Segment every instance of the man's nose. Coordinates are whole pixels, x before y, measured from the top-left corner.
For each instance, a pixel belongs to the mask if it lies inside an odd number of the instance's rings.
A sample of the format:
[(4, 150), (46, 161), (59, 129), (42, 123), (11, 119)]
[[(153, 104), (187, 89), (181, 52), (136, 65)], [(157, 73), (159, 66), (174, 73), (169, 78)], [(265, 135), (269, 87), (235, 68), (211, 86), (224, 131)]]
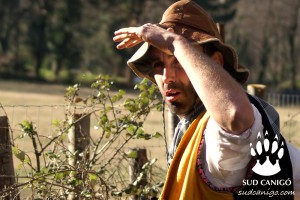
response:
[(175, 71), (172, 66), (165, 66), (163, 73), (163, 81), (165, 84), (169, 84), (171, 82), (175, 82), (175, 80), (176, 76)]

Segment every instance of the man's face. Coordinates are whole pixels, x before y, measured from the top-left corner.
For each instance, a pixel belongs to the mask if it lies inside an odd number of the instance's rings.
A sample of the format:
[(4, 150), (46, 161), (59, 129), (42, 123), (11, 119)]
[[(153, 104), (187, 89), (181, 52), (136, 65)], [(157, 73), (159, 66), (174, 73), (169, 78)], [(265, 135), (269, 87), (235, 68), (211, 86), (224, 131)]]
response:
[(185, 71), (177, 60), (175, 56), (166, 54), (160, 51), (155, 48), (151, 48), (150, 53), (152, 62), (152, 66), (154, 70), (154, 77), (159, 89), (171, 111), (177, 115), (181, 118), (183, 117), (192, 111), (198, 97)]

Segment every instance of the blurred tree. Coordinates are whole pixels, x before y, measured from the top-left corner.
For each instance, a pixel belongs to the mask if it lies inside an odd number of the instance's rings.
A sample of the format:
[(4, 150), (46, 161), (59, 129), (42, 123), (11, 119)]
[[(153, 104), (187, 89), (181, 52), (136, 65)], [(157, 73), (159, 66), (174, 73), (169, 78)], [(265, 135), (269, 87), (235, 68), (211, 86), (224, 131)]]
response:
[(63, 68), (67, 69), (66, 71), (70, 74), (67, 81), (72, 81), (72, 77), (70, 73), (74, 70), (79, 68), (81, 64), (82, 44), (82, 39), (80, 39), (84, 37), (80, 32), (81, 28), (80, 20), (81, 22), (82, 4), (80, 0), (67, 0), (63, 1), (55, 1), (55, 6), (51, 12), (51, 16), (49, 24), (48, 37), (48, 45), (52, 55), (53, 55), (52, 65), (52, 69), (54, 72), (56, 78), (59, 77), (59, 73)]
[(209, 12), (214, 20), (218, 25), (219, 31), (222, 37), (223, 41), (225, 41), (225, 24), (232, 20), (236, 14), (236, 4), (239, 0), (196, 0), (196, 2), (200, 5), (208, 12)]
[[(141, 23), (139, 19), (142, 14), (143, 13), (144, 13), (147, 8), (146, 5), (146, 1), (136, 0), (127, 0), (126, 3), (126, 7), (129, 9), (124, 10), (127, 17), (122, 23), (126, 23), (126, 26), (130, 27), (132, 26), (136, 26), (140, 23)], [(130, 68), (126, 67), (125, 70), (125, 79), (128, 85), (132, 84), (133, 76), (134, 76), (132, 71)], [(132, 54), (134, 52), (130, 51), (123, 51), (119, 53), (126, 57), (124, 58), (129, 58)], [(123, 20), (119, 18), (119, 22), (121, 20)]]
[(249, 82), (262, 83), (267, 84), (269, 88), (278, 89), (276, 90), (296, 88), (293, 85), (292, 81), (293, 79), (295, 84), (297, 87), (297, 79), (299, 82), (299, 76), (297, 72), (297, 67), (299, 67), (299, 52), (300, 32), (299, 25), (300, 21), (298, 0), (288, 0), (284, 1), (268, 0), (266, 1), (254, 0), (250, 2), (245, 0), (241, 0), (238, 4), (238, 11), (235, 18), (229, 26), (232, 31), (228, 31), (229, 42), (235, 46), (239, 54), (239, 62), (250, 68), (251, 74)]
[(51, 6), (51, 1), (39, 1), (31, 0), (28, 8), (30, 12), (27, 13), (28, 21), (29, 22), (28, 26), (29, 30), (27, 33), (27, 41), (29, 45), (32, 55), (35, 61), (34, 73), (37, 78), (39, 77), (39, 72), (42, 66), (43, 62), (48, 50), (47, 47), (47, 37), (46, 33), (48, 17), (48, 11)]
[(213, 18), (217, 23), (224, 24), (232, 20), (234, 17), (236, 13), (236, 3), (240, 0), (194, 0), (200, 5), (207, 11), (211, 14)]
[[(159, 22), (163, 12), (170, 2), (166, 1), (164, 2), (148, 0), (132, 0), (122, 1), (122, 3), (117, 0), (113, 0), (115, 1), (110, 1), (110, 5), (113, 9), (113, 13), (120, 13), (117, 15), (115, 15), (115, 21), (110, 24), (109, 28), (109, 32), (112, 36), (114, 31), (120, 28), (124, 27), (135, 26), (139, 26), (143, 24), (148, 22), (157, 23)], [(119, 55), (124, 59), (119, 63), (119, 67), (115, 69), (114, 74), (124, 76), (127, 84), (132, 86), (132, 81), (135, 76), (132, 71), (128, 67), (124, 66), (127, 60), (134, 52), (138, 47), (133, 48), (125, 51), (119, 51), (115, 49), (115, 44), (113, 44), (115, 54)], [(117, 3), (118, 1), (118, 6), (113, 6)]]
[(17, 0), (1, 0), (0, 3), (0, 22), (1, 20), (0, 27), (0, 35), (1, 49), (1, 53), (5, 54), (8, 52), (9, 46), (9, 42), (11, 34), (11, 33), (16, 22), (16, 18), (13, 18), (13, 14), (17, 14), (14, 12), (16, 7), (18, 7), (19, 3), (19, 1)]
[[(271, 20), (265, 20), (264, 23), (265, 30), (262, 35), (262, 48), (259, 61), (259, 68), (257, 78), (257, 82), (261, 83), (264, 82), (266, 71), (268, 69), (269, 59), (270, 59), (271, 45), (269, 40), (272, 33), (271, 34), (272, 29)], [(272, 5), (272, 1), (268, 1), (269, 5), (267, 6), (268, 10), (266, 10), (266, 17), (272, 19), (273, 13)]]
[(298, 60), (297, 51), (297, 44), (296, 39), (297, 41), (297, 36), (299, 35), (297, 31), (299, 26), (300, 20), (300, 1), (298, 0), (294, 0), (292, 4), (291, 5), (291, 18), (287, 35), (288, 41), (290, 47), (290, 51), (291, 67), (291, 88), (292, 90), (296, 90), (297, 88), (297, 80), (296, 82), (298, 72), (297, 70), (297, 66), (299, 63), (297, 65), (297, 58)]
[[(138, 47), (122, 51), (115, 50), (116, 45), (112, 40), (113, 32), (120, 28), (130, 26), (138, 26), (148, 22), (159, 22), (163, 12), (174, 0), (159, 1), (147, 0), (104, 1), (96, 0), (37, 0), (0, 0), (0, 75), (5, 76), (9, 73), (13, 76), (34, 77), (45, 76), (45, 71), (53, 73), (57, 77), (67, 78), (71, 81), (82, 74), (87, 73), (97, 75), (101, 73), (110, 74), (114, 77), (122, 78), (130, 83), (133, 77), (132, 73), (126, 65), (126, 61)], [(239, 61), (250, 68), (252, 73), (250, 81), (270, 84), (279, 87), (297, 88), (298, 69), (300, 60), (299, 51), (300, 36), (299, 23), (299, 0), (290, 0), (282, 1), (268, 0), (264, 1), (256, 0), (249, 1), (245, 0), (195, 0), (211, 13), (216, 22), (226, 23), (226, 40), (236, 48), (239, 54)], [(76, 70), (77, 74), (72, 74)]]
[(13, 74), (17, 75), (25, 70), (24, 69), (21, 64), (20, 66), (18, 50), (19, 42), (19, 35), (20, 31), (19, 27), (20, 19), (24, 15), (20, 8), (20, 0), (0, 0), (0, 71), (5, 73), (7, 75)]

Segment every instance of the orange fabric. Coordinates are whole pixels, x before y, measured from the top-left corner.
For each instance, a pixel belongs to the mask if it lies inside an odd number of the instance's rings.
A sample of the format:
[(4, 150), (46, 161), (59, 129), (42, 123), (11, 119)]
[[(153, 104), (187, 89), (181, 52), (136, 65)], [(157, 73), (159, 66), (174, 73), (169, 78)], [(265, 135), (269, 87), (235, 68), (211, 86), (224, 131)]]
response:
[(167, 178), (160, 197), (161, 200), (220, 200), (218, 199), (227, 200), (233, 200), (233, 193), (217, 192), (209, 188), (200, 176), (196, 168), (196, 161), (198, 148), (201, 141), (202, 135), (207, 123), (209, 116), (208, 114), (201, 114), (195, 119), (186, 132), (183, 137), (177, 149), (167, 174)]

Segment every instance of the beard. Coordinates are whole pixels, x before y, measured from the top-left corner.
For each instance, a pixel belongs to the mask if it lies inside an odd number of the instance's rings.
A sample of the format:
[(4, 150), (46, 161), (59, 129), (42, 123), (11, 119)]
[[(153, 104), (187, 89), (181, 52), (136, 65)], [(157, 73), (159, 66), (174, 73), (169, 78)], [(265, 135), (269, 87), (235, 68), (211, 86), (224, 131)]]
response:
[(194, 106), (198, 104), (197, 102), (199, 102), (199, 98), (192, 84), (189, 81), (189, 84), (185, 85), (183, 83), (179, 82), (174, 82), (176, 83), (172, 83), (165, 86), (165, 89), (175, 89), (180, 91), (181, 98), (175, 101), (170, 102), (166, 102), (167, 105), (171, 112), (179, 116), (185, 116), (190, 113), (194, 110)]

